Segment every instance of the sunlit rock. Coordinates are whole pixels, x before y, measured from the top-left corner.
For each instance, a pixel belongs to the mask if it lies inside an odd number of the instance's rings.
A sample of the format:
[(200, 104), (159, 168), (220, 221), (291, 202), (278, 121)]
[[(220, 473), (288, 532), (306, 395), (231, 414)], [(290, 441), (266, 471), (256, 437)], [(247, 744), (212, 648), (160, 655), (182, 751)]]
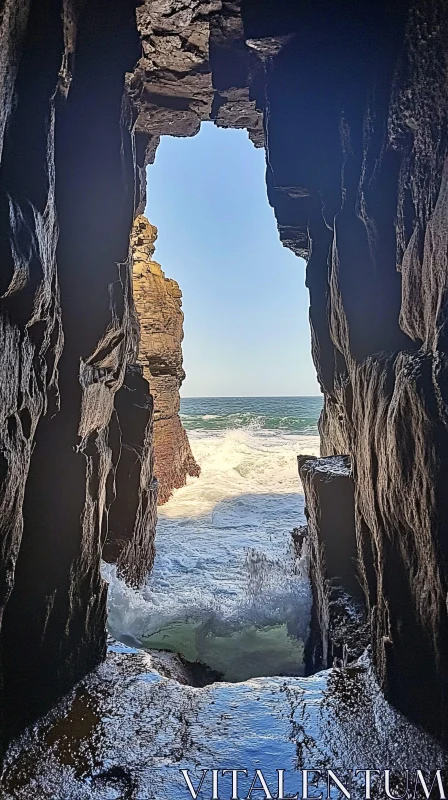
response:
[(140, 327), (139, 361), (142, 365), (144, 374), (148, 381), (154, 402), (153, 444), (154, 450), (154, 473), (158, 481), (158, 500), (160, 504), (166, 502), (174, 489), (184, 486), (187, 476), (198, 476), (200, 469), (193, 456), (186, 433), (179, 418), (180, 400), (179, 389), (185, 377), (182, 360), (183, 316), (181, 299), (182, 294), (176, 281), (166, 278), (159, 264), (153, 260), (158, 229), (140, 214), (135, 221), (131, 238), (133, 253), (133, 279), (134, 299)]

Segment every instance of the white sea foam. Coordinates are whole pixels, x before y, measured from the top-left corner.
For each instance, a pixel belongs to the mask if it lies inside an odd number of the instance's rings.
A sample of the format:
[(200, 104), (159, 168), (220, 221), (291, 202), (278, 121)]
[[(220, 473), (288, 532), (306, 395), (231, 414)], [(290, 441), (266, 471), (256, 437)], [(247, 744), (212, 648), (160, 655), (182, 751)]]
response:
[(240, 680), (257, 674), (299, 674), (311, 603), (309, 585), (304, 565), (295, 563), (290, 534), (291, 530), (304, 522), (303, 497), (297, 470), (297, 453), (318, 454), (319, 437), (284, 434), (278, 431), (261, 431), (252, 426), (245, 429), (218, 431), (191, 431), (189, 435), (194, 455), (202, 470), (200, 479), (189, 479), (187, 486), (177, 491), (167, 504), (160, 508), (156, 542), (157, 554), (153, 572), (141, 592), (134, 592), (117, 579), (113, 567), (104, 567), (104, 575), (110, 583), (109, 620), (111, 632), (118, 638), (132, 637), (146, 646), (180, 651), (189, 660), (199, 660), (224, 673), (228, 680)]

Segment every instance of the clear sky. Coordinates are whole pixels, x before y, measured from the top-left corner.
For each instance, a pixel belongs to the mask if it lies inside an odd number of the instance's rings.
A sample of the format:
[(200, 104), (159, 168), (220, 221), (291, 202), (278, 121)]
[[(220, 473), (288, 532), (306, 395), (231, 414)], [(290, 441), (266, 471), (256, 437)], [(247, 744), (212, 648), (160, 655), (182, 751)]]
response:
[(183, 293), (184, 327), (184, 364), (187, 375), (181, 396), (280, 396), (315, 395), (320, 394), (310, 353), (310, 335), (308, 319), (308, 293), (304, 285), (306, 263), (281, 245), (273, 212), (267, 201), (265, 181), (265, 153), (252, 145), (245, 131), (220, 129), (207, 122), (195, 138), (163, 137), (153, 166), (148, 167), (148, 205), (145, 213), (159, 231), (155, 257), (167, 276), (177, 280)]

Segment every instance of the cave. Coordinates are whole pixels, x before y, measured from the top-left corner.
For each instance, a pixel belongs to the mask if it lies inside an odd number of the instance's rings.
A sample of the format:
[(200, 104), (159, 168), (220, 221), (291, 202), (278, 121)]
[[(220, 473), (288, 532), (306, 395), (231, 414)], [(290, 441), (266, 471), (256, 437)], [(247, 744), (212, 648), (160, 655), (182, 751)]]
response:
[(304, 559), (293, 546), (291, 531), (305, 521), (303, 495), (298, 490), (297, 453), (319, 453), (318, 418), (323, 406), (311, 356), (307, 290), (304, 284), (305, 262), (279, 243), (276, 220), (265, 193), (265, 149), (254, 147), (244, 129), (223, 129), (206, 120), (195, 137), (162, 137), (154, 165), (147, 166), (148, 197), (145, 211), (135, 219), (132, 236), (134, 301), (140, 328), (139, 360), (154, 401), (153, 437), (154, 469), (158, 484), (158, 515), (154, 566), (141, 591), (131, 592), (113, 567), (113, 551), (104, 553), (112, 564), (102, 570), (108, 583), (108, 630), (117, 641), (151, 652), (167, 651), (177, 655), (199, 686), (221, 681), (240, 682), (256, 677), (303, 675), (311, 598)]
[[(65, 709), (56, 726), (60, 732), (79, 708), (96, 726), (97, 710), (92, 674), (126, 682), (120, 645), (112, 645), (105, 663), (107, 586), (100, 571), (103, 556), (131, 587), (140, 587), (154, 564), (158, 482), (154, 469), (154, 401), (138, 357), (140, 329), (132, 287), (132, 232), (146, 201), (146, 167), (154, 161), (161, 136), (194, 137), (203, 122), (246, 130), (254, 146), (266, 149), (266, 192), (276, 218), (281, 243), (305, 260), (313, 359), (325, 401), (320, 421), (321, 458), (298, 459), (307, 505), (313, 608), (308, 654), (309, 672), (343, 663), (368, 645), (379, 700), (421, 730), (421, 753), (429, 736), (446, 748), (448, 715), (447, 506), (445, 484), (448, 461), (445, 318), (446, 314), (447, 80), (448, 9), (442, 0), (343, 3), (242, 0), (4, 0), (1, 18), (0, 212), (2, 229), (1, 360), (1, 416), (0, 701), (3, 748), (61, 701)], [(99, 765), (94, 777), (99, 789), (117, 785), (121, 796), (141, 796), (131, 769)], [(363, 694), (351, 667), (322, 677), (343, 705), (348, 694)], [(12, 753), (12, 797), (26, 796), (40, 750), (17, 774)], [(124, 658), (144, 685), (148, 664), (132, 649)], [(299, 769), (308, 740), (298, 722), (293, 723)], [(173, 734), (188, 746), (183, 709)], [(149, 715), (144, 737), (158, 736), (156, 720)], [(347, 619), (344, 600), (348, 595), (360, 613)], [(56, 783), (44, 797), (64, 797)], [(57, 734), (44, 726), (40, 744)], [(197, 469), (185, 449), (186, 472)], [(284, 689), (293, 720), (295, 702)], [(82, 754), (83, 730), (75, 745)], [(85, 778), (80, 756), (78, 780)], [(60, 763), (73, 765), (73, 753)]]

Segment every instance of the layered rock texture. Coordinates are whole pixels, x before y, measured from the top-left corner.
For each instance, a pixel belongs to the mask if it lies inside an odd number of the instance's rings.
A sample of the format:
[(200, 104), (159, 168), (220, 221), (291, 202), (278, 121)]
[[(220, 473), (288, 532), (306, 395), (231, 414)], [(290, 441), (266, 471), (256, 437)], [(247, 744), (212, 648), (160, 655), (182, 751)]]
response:
[[(81, 2), (31, 2), (27, 0), (6, 0), (1, 11), (0, 150), (1, 299), (0, 304), (0, 509), (1, 531), (0, 560), (0, 738), (4, 741), (48, 706), (105, 657), (106, 587), (99, 574), (102, 545), (111, 535), (122, 572), (137, 583), (152, 563), (155, 508), (151, 461), (151, 431), (152, 407), (147, 385), (136, 362), (139, 333), (132, 302), (129, 233), (133, 219), (136, 192), (132, 112), (123, 91), (126, 71), (132, 69), (141, 52), (132, 0)], [(127, 466), (131, 447), (133, 472)]]
[(358, 574), (358, 558), (354, 506), (354, 485), (352, 477), (350, 458), (346, 456), (335, 456), (324, 458), (303, 455), (298, 457), (299, 471), (306, 498), (307, 529), (303, 533), (307, 537), (310, 560), (310, 573), (313, 596), (312, 617), (305, 658), (307, 672), (312, 673), (333, 665), (345, 666), (360, 657), (369, 643), (369, 628), (367, 621), (366, 604)]
[(134, 299), (140, 326), (139, 362), (142, 366), (145, 378), (149, 381), (154, 404), (153, 447), (154, 451), (154, 472), (158, 482), (158, 500), (161, 505), (168, 500), (174, 489), (185, 485), (187, 476), (198, 476), (200, 470), (194, 459), (186, 433), (179, 418), (180, 400), (179, 390), (185, 377), (182, 356), (183, 327), (182, 294), (176, 281), (166, 278), (160, 266), (153, 258), (158, 230), (141, 214), (135, 221), (131, 238), (134, 265), (133, 274)]
[(357, 561), (371, 628), (373, 659), (379, 682), (393, 704), (445, 739), (448, 731), (448, 515), (446, 485), (448, 462), (447, 214), (448, 210), (448, 6), (443, 0), (354, 1), (182, 0), (100, 0), (4, 0), (1, 19), (0, 92), (1, 337), (0, 500), (1, 715), (4, 739), (35, 716), (104, 657), (106, 592), (99, 573), (102, 547), (132, 582), (139, 582), (152, 561), (156, 494), (152, 461), (152, 409), (148, 386), (137, 367), (138, 327), (132, 300), (129, 237), (136, 211), (144, 206), (146, 169), (162, 135), (192, 136), (205, 119), (222, 126), (246, 128), (255, 143), (266, 148), (268, 198), (275, 211), (282, 243), (306, 258), (314, 360), (326, 402), (321, 427), (323, 456), (350, 455)]
[(132, 75), (128, 76), (127, 87), (132, 104), (136, 111), (137, 160), (142, 188), (140, 210), (144, 208), (146, 177), (145, 172), (147, 165), (153, 163), (161, 135), (188, 137), (197, 134), (203, 121), (212, 121), (221, 128), (245, 128), (256, 147), (262, 147), (264, 143), (263, 113), (250, 89), (252, 82), (263, 81), (263, 63), (246, 43), (241, 4), (241, 0), (229, 2), (225, 0), (188, 0), (151, 2), (147, 1), (137, 8), (138, 29), (142, 40), (142, 55)]
[(446, 241), (448, 114), (447, 80), (448, 6), (440, 0), (387, 2), (312, 3), (222, 2), (187, 1), (144, 4), (137, 13), (144, 53), (129, 83), (131, 101), (136, 109), (140, 167), (152, 160), (159, 137), (167, 132), (186, 137), (195, 133), (202, 119), (258, 130), (259, 113), (263, 114), (263, 140), (266, 148), (268, 197), (277, 217), (281, 242), (306, 259), (313, 355), (325, 400), (325, 410), (321, 421), (322, 455), (350, 455), (352, 465), (357, 564), (353, 568), (362, 584), (370, 622), (375, 669), (386, 694), (398, 707), (443, 737), (448, 732), (448, 531), (444, 484), (448, 470)]

